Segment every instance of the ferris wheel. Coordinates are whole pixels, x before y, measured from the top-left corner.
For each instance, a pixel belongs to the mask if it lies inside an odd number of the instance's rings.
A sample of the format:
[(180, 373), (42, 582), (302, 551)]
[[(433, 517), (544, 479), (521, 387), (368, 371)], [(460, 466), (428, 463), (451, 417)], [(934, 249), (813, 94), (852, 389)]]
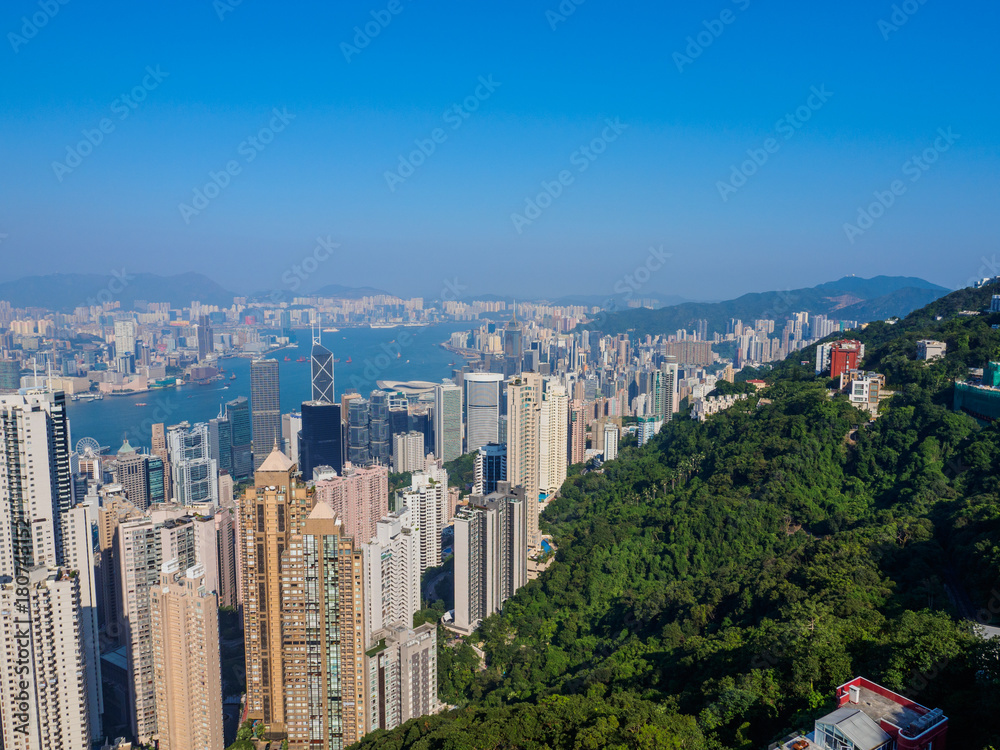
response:
[(76, 443), (76, 451), (78, 455), (88, 458), (98, 457), (101, 454), (102, 448), (96, 439), (88, 437), (83, 437)]

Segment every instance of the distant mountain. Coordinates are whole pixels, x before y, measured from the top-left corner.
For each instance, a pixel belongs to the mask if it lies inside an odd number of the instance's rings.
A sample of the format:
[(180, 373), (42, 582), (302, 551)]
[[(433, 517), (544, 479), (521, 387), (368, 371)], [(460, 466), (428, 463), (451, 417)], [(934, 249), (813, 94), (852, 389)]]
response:
[(231, 306), (234, 295), (209, 278), (197, 273), (189, 273), (167, 276), (145, 273), (131, 273), (125, 268), (107, 274), (54, 274), (26, 277), (15, 281), (0, 283), (0, 300), (5, 300), (15, 307), (37, 307), (68, 312), (79, 306), (97, 305), (109, 301), (119, 301), (123, 309), (131, 309), (137, 299), (152, 302), (167, 302), (173, 307), (185, 306), (196, 300), (212, 305)]
[(380, 289), (369, 287), (350, 287), (337, 284), (331, 284), (323, 287), (313, 292), (307, 293), (310, 295), (346, 299), (359, 299), (366, 296), (389, 295), (392, 293)]
[(784, 319), (793, 312), (805, 311), (814, 314), (823, 314), (833, 319), (866, 322), (894, 316), (903, 316), (947, 294), (950, 290), (918, 278), (879, 276), (869, 279), (849, 275), (837, 281), (800, 289), (747, 294), (733, 300), (711, 303), (687, 302), (655, 310), (633, 309), (610, 313), (587, 327), (600, 329), (603, 333), (612, 334), (633, 330), (637, 335), (671, 333), (679, 329), (692, 330), (699, 319), (708, 320), (708, 333), (724, 333), (731, 318), (749, 322), (758, 319)]
[[(595, 306), (607, 307), (613, 305), (619, 308), (627, 307), (627, 301), (624, 295), (615, 295), (611, 297), (598, 295), (578, 295), (566, 295), (557, 299), (551, 300), (551, 304), (565, 306), (572, 305)], [(679, 295), (651, 293), (647, 295), (637, 295), (642, 299), (654, 300), (658, 303), (658, 307), (672, 306), (692, 301)]]

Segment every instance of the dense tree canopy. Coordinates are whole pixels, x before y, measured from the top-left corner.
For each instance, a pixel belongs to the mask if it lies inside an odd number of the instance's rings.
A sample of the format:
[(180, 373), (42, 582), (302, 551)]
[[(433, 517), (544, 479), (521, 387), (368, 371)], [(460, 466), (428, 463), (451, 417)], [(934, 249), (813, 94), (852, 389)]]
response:
[[(985, 622), (1000, 603), (1000, 431), (950, 411), (952, 380), (1000, 355), (1000, 316), (960, 316), (958, 310), (980, 308), (992, 289), (959, 292), (894, 324), (874, 323), (859, 335), (867, 346), (865, 367), (885, 373), (894, 396), (874, 424), (799, 362), (815, 353), (799, 353), (767, 374), (770, 387), (703, 423), (677, 418), (643, 449), (626, 448), (604, 470), (571, 476), (542, 519), (560, 551), (551, 569), (523, 589), (471, 638), (487, 655), (482, 666), (469, 645), (441, 647), (440, 691), (461, 708), (364, 739), (364, 748), (758, 748), (791, 730), (810, 729), (815, 718), (832, 709), (832, 689), (855, 675), (864, 675), (927, 705), (940, 706), (952, 718), (950, 743), (976, 749), (1000, 742), (997, 722), (982, 719), (1000, 715), (1000, 665), (997, 646), (980, 638), (963, 615), (978, 611)], [(948, 358), (934, 363), (915, 362), (915, 343), (922, 337), (947, 341)]]

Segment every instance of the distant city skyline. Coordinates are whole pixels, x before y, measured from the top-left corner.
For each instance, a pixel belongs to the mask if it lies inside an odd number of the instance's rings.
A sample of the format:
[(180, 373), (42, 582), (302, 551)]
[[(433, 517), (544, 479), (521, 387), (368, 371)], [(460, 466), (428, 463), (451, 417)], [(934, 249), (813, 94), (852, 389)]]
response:
[[(0, 13), (7, 44), (0, 61), (5, 87), (5, 176), (0, 192), (0, 247), (8, 280), (43, 270), (108, 272), (125, 267), (163, 274), (195, 269), (236, 290), (313, 288), (336, 283), (438, 297), (456, 283), (470, 296), (494, 293), (540, 298), (579, 293), (604, 295), (646, 263), (651, 246), (670, 253), (642, 288), (697, 299), (728, 299), (750, 290), (798, 288), (845, 275), (912, 274), (955, 289), (996, 253), (998, 120), (993, 38), (1000, 7), (918, 3), (894, 21), (894, 3), (774, 7), (751, 0), (721, 0), (672, 6), (585, 4), (418, 3), (309, 5), (308, 16), (255, 3), (196, 3), (179, 7), (141, 7), (115, 0), (96, 7), (64, 3), (41, 27), (38, 2), (16, 0)], [(485, 258), (503, 259), (483, 273)]]

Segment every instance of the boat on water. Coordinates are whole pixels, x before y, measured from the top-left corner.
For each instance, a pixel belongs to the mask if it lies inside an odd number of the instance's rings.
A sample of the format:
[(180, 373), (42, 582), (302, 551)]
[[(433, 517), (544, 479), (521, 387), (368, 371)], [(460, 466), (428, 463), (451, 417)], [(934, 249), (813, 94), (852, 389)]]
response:
[(305, 357), (300, 357), (295, 361), (301, 363), (310, 361), (309, 360), (309, 359)]
[(349, 356), (346, 361), (346, 364), (350, 364), (352, 362), (352, 358)]
[(236, 373), (232, 373), (230, 377), (230, 380), (235, 380), (237, 377)]
[(135, 403), (136, 408), (137, 407), (143, 407), (147, 406), (147, 403), (143, 402), (139, 402)]
[(285, 362), (290, 362), (291, 360), (291, 358), (287, 356), (285, 356), (284, 359)]

